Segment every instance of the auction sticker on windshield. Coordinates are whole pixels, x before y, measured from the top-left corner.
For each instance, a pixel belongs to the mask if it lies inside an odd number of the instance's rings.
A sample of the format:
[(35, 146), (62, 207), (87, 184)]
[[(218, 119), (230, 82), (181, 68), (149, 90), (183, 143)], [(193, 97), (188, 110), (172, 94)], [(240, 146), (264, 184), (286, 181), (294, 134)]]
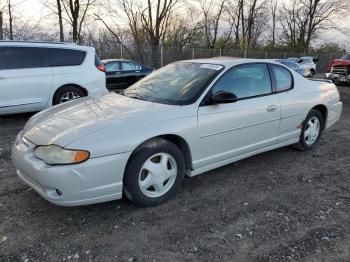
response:
[(224, 67), (220, 65), (210, 64), (204, 64), (199, 67), (202, 68), (203, 68), (215, 70), (220, 70)]

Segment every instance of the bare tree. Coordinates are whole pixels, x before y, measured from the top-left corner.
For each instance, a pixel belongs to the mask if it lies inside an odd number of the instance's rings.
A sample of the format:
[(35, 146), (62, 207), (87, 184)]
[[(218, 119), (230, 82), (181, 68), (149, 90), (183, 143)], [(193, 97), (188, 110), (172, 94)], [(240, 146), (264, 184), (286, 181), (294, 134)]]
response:
[(192, 47), (200, 42), (200, 39), (202, 35), (202, 26), (201, 21), (197, 19), (198, 14), (194, 8), (189, 7), (183, 16), (180, 16), (177, 14), (172, 17), (170, 25), (167, 30), (165, 37), (165, 43), (174, 55), (177, 54), (181, 56), (185, 47)]
[(63, 22), (62, 11), (61, 0), (56, 0), (57, 8), (57, 13), (59, 24), (60, 40), (62, 42), (64, 42), (64, 35)]
[(318, 32), (323, 29), (339, 29), (339, 27), (332, 24), (332, 19), (336, 16), (341, 14), (344, 12), (349, 10), (349, 2), (341, 0), (326, 1), (322, 0), (293, 0), (292, 4), (284, 4), (280, 12), (280, 18), (283, 31), (283, 37), (287, 45), (293, 49), (306, 51), (309, 49), (311, 41), (316, 37)]
[(82, 27), (86, 19), (88, 11), (92, 6), (96, 0), (60, 0), (61, 5), (60, 5), (62, 12), (62, 20), (63, 20), (67, 21), (70, 25), (72, 29), (72, 41), (76, 43), (80, 43), (82, 42), (81, 35), (82, 31)]
[[(228, 1), (228, 3), (225, 9), (225, 11), (227, 15), (227, 21), (230, 25), (231, 27), (234, 31), (234, 46), (236, 47), (240, 47), (241, 45), (240, 30), (242, 24), (241, 23), (244, 5), (244, 0), (238, 0), (237, 2), (233, 1)], [(243, 23), (244, 25), (244, 20)]]
[(268, 0), (239, 0), (235, 3), (231, 2), (227, 9), (228, 18), (229, 22), (233, 28), (235, 38), (234, 42), (236, 47), (240, 47), (245, 48), (257, 45), (257, 40), (261, 34), (267, 22), (266, 11), (267, 13), (266, 2)]
[(214, 49), (218, 38), (219, 31), (219, 27), (220, 23), (224, 10), (226, 4), (226, 0), (199, 0), (203, 16), (203, 20), (204, 36), (206, 40), (207, 46), (208, 48), (213, 49)]
[(271, 29), (271, 34), (272, 36), (271, 43), (274, 48), (276, 41), (276, 30), (277, 18), (278, 4), (278, 0), (269, 0), (269, 5), (271, 17), (272, 22)]
[(0, 6), (0, 40), (3, 40), (4, 39), (3, 30), (3, 23), (4, 25), (3, 20), (3, 10)]
[(9, 39), (12, 40), (14, 39), (13, 34), (13, 13), (12, 6), (13, 8), (11, 0), (7, 0), (7, 8), (9, 23)]
[(46, 16), (43, 18), (46, 19), (50, 18), (50, 16), (54, 16), (55, 21), (56, 19), (58, 20), (59, 32), (59, 39), (62, 43), (63, 42), (65, 41), (64, 32), (64, 24), (63, 26), (64, 21), (62, 9), (62, 0), (41, 0), (42, 3), (44, 7), (50, 10), (50, 12), (47, 12), (46, 10)]

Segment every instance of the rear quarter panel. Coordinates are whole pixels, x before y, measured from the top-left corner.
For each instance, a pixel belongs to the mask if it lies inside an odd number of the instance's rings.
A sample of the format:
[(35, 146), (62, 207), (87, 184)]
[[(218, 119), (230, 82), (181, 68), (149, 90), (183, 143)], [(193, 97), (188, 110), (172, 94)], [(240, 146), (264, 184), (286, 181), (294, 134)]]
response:
[(280, 140), (282, 142), (299, 138), (301, 130), (300, 126), (312, 108), (318, 105), (323, 105), (328, 106), (331, 102), (331, 97), (330, 93), (334, 90), (334, 86), (332, 83), (311, 81), (311, 80), (306, 79), (298, 74), (293, 72), (294, 80), (294, 87), (292, 90), (278, 94), (281, 106)]
[(106, 80), (105, 73), (98, 70), (95, 66), (95, 53), (92, 49), (88, 49), (86, 57), (84, 61), (81, 65), (75, 66), (71, 66), (53, 67), (53, 89), (51, 94), (50, 105), (52, 105), (52, 99), (56, 90), (62, 86), (71, 84), (78, 85), (84, 88), (88, 91), (89, 96), (104, 94), (108, 92), (106, 88)]

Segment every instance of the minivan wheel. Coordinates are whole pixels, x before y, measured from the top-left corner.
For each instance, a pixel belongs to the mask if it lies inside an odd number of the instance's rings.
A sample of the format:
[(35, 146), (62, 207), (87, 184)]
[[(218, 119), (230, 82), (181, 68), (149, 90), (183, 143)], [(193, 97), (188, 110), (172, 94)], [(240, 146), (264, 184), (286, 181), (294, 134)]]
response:
[(53, 105), (61, 104), (62, 103), (77, 99), (85, 96), (84, 92), (79, 88), (74, 86), (64, 86), (57, 90), (54, 96), (53, 101)]
[(185, 172), (185, 162), (183, 154), (176, 145), (164, 139), (158, 138), (149, 141), (144, 144), (138, 149), (133, 154), (128, 162), (124, 176), (124, 194), (133, 202), (137, 205), (143, 207), (153, 206), (161, 204), (167, 201), (176, 195), (182, 184)]
[(299, 139), (299, 143), (295, 145), (294, 146), (294, 147), (300, 150), (305, 151), (310, 150), (315, 147), (321, 137), (324, 126), (324, 120), (321, 113), (317, 110), (316, 109), (312, 109), (307, 116), (303, 123), (302, 127), (302, 131)]

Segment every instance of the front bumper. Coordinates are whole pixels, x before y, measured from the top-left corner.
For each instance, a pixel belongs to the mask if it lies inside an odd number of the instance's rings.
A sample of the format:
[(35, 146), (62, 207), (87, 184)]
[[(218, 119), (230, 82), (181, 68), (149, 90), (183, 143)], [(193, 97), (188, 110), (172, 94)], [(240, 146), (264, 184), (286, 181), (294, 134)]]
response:
[(350, 75), (343, 75), (332, 73), (326, 73), (325, 75), (326, 79), (332, 80), (333, 82), (338, 83), (350, 83)]
[(124, 168), (131, 153), (125, 153), (101, 157), (90, 159), (80, 164), (70, 165), (61, 165), (51, 166), (33, 156), (34, 154), (35, 145), (23, 138), (20, 133), (12, 150), (13, 162), (16, 168), (18, 176), (45, 199), (55, 204), (65, 206), (72, 206), (92, 204), (119, 199), (122, 197), (123, 181)]

